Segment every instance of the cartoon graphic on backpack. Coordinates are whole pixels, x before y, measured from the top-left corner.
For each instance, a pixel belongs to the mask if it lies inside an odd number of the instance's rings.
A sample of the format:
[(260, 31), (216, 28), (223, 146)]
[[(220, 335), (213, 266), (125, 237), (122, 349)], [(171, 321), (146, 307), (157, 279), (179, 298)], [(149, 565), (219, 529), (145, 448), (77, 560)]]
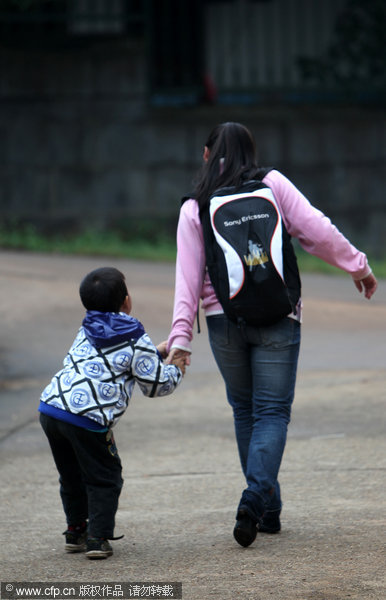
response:
[(254, 180), (245, 183), (237, 188), (231, 187), (218, 189), (210, 198), (209, 207), (201, 216), (203, 228), (207, 266), (213, 287), (226, 315), (234, 322), (260, 326), (273, 324), (291, 313), (296, 313), (296, 306), (300, 297), (301, 284), (295, 255), (290, 237), (284, 225), (272, 190), (260, 181)]

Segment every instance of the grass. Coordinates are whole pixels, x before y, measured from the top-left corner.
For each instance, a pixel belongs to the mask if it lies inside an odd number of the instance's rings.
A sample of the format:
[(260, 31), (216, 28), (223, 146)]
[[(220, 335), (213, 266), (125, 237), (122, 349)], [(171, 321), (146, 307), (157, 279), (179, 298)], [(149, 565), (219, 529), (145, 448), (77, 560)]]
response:
[[(110, 231), (104, 232), (88, 231), (72, 236), (57, 235), (48, 237), (38, 233), (32, 225), (6, 229), (0, 227), (0, 248), (37, 252), (92, 256), (103, 256), (145, 260), (173, 262), (176, 256), (176, 248), (174, 236), (162, 234), (124, 238), (122, 233)], [(342, 275), (342, 271), (303, 251), (296, 242), (295, 246), (300, 272), (309, 272)], [(386, 278), (386, 257), (382, 259), (375, 259), (369, 256), (369, 261), (377, 278)]]
[(153, 236), (151, 242), (142, 237), (134, 237), (125, 240), (120, 233), (87, 231), (73, 236), (58, 235), (54, 236), (46, 236), (39, 234), (33, 226), (25, 226), (25, 227), (8, 230), (0, 229), (0, 248), (7, 249), (15, 249), (35, 252), (68, 254), (77, 255), (121, 257), (135, 259), (163, 261), (175, 261), (176, 249), (175, 241), (165, 235)]

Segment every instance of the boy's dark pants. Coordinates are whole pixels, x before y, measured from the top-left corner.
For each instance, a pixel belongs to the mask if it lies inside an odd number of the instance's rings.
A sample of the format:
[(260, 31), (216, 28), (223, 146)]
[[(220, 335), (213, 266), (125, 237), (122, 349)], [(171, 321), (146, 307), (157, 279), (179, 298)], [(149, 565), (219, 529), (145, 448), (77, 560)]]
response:
[(115, 516), (118, 506), (118, 501), (123, 483), (121, 462), (114, 441), (111, 431), (101, 433), (87, 430), (61, 421), (41, 413), (40, 422), (47, 436), (60, 477), (60, 493), (68, 526), (77, 525), (89, 518), (88, 537), (95, 537), (112, 538), (114, 534)]

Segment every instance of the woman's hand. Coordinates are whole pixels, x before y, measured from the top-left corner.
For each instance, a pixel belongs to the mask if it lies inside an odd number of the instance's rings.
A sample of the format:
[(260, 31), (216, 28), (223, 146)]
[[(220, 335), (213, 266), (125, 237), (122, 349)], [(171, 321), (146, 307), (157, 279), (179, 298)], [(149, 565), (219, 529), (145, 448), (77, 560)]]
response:
[(177, 366), (181, 371), (183, 376), (185, 375), (186, 369), (186, 364), (184, 358), (181, 356), (174, 356), (172, 359), (170, 364)]
[(360, 293), (364, 290), (365, 298), (370, 299), (376, 291), (378, 283), (374, 275), (371, 273), (364, 278), (360, 280), (354, 280), (354, 283)]
[(177, 348), (172, 348), (169, 353), (166, 360), (166, 364), (172, 364), (174, 359), (183, 359), (185, 365), (188, 366), (191, 364), (191, 358), (190, 360), (191, 353), (187, 351)]

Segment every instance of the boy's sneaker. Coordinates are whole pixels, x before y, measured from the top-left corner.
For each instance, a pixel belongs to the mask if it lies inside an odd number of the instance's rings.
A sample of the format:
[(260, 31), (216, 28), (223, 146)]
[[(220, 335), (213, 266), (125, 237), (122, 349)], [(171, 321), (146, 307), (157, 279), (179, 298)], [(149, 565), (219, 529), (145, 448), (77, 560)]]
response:
[(110, 544), (107, 539), (103, 538), (87, 538), (86, 553), (87, 558), (92, 559), (104, 559), (113, 554), (113, 550)]
[(82, 552), (86, 549), (87, 531), (87, 523), (85, 522), (80, 525), (76, 526), (69, 526), (67, 530), (63, 533), (65, 536), (65, 551), (68, 553), (73, 553)]

